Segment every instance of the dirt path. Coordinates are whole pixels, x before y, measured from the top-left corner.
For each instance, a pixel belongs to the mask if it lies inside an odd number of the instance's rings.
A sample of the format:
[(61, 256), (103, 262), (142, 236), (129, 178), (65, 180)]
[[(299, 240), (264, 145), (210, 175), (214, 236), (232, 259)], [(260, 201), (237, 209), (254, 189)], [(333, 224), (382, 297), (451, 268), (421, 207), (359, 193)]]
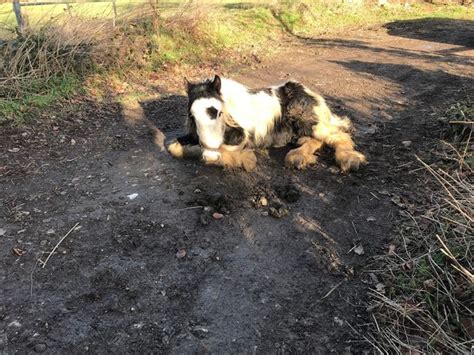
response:
[[(390, 28), (355, 33), (349, 38), (292, 40), (283, 56), (261, 64), (253, 71), (232, 72), (231, 76), (251, 86), (263, 86), (291, 78), (300, 80), (326, 96), (336, 111), (350, 115), (356, 124), (359, 149), (367, 154), (370, 164), (359, 173), (342, 175), (333, 166), (331, 154), (323, 153), (317, 166), (301, 173), (282, 168), (284, 151), (272, 151), (268, 156), (260, 155), (256, 173), (228, 172), (196, 163), (176, 161), (159, 149), (141, 119), (141, 108), (133, 108), (120, 115), (120, 107), (91, 105), (86, 112), (75, 113), (44, 130), (3, 130), (1, 138), (0, 281), (0, 352), (91, 352), (220, 353), (356, 352), (369, 347), (351, 329), (369, 321), (366, 309), (367, 290), (375, 281), (363, 270), (373, 255), (384, 253), (398, 225), (400, 206), (408, 209), (430, 197), (423, 190), (413, 155), (426, 153), (437, 134), (439, 112), (473, 88), (473, 22), (445, 20), (433, 25), (435, 36), (418, 23), (392, 24)], [(158, 101), (141, 103), (144, 114), (168, 140), (179, 132), (185, 113), (185, 97), (173, 94)], [(39, 262), (77, 222), (80, 226), (65, 239), (43, 269)], [(270, 206), (289, 213), (279, 219), (269, 215)], [(264, 195), (270, 204), (261, 208), (254, 202)], [(216, 210), (226, 217), (215, 221), (211, 216)], [(361, 256), (353, 251), (359, 244), (364, 250)]]

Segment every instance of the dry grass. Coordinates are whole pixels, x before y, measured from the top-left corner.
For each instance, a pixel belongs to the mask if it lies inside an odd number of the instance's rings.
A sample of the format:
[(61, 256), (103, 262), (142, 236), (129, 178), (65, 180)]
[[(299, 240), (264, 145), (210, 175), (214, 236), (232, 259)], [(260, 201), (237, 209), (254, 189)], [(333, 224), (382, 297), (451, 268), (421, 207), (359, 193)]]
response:
[[(426, 169), (436, 187), (432, 188), (433, 194), (432, 205), (428, 206), (424, 214), (416, 217), (411, 215), (401, 231), (400, 250), (394, 248), (380, 260), (385, 266), (380, 272), (384, 285), (373, 291), (374, 324), (376, 329), (374, 339), (380, 351), (391, 353), (421, 353), (426, 352), (469, 353), (473, 345), (474, 333), (474, 261), (471, 247), (474, 241), (474, 202), (472, 132), (472, 125), (469, 132), (463, 130), (463, 135), (450, 135), (457, 140), (445, 144), (450, 148), (445, 151), (446, 157), (443, 168), (430, 165), (418, 158), (419, 163)], [(472, 103), (452, 106), (447, 113), (449, 122), (452, 115), (462, 107), (463, 113), (470, 112), (462, 122), (472, 122)], [(459, 142), (459, 137), (464, 137), (463, 141)]]

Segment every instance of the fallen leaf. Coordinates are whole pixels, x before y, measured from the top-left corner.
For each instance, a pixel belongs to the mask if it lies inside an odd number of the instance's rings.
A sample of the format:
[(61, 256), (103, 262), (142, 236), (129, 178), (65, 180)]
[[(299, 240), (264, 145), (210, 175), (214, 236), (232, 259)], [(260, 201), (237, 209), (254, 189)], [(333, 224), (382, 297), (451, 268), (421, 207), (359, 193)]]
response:
[(0, 228), (0, 236), (2, 236), (6, 234), (6, 229)]
[(362, 245), (358, 245), (358, 246), (354, 248), (354, 253), (356, 253), (358, 255), (363, 255), (365, 253), (364, 250), (363, 246)]
[(413, 268), (413, 261), (410, 261), (406, 262), (402, 265), (403, 269), (408, 270), (412, 270)]
[(18, 148), (10, 148), (12, 149), (8, 149), (8, 151), (14, 153), (19, 152), (20, 149)]
[(406, 141), (402, 141), (402, 145), (405, 147), (409, 147), (410, 146), (412, 142), (408, 140)]
[(134, 200), (138, 195), (138, 193), (134, 193), (132, 194), (131, 194), (127, 196), (130, 200)]
[(25, 254), (26, 252), (26, 250), (22, 250), (24, 249), (13, 247), (15, 248), (12, 248), (13, 253), (18, 256), (21, 256)]
[(388, 250), (388, 255), (395, 255), (396, 253), (395, 254), (396, 246), (394, 244), (390, 244)]
[(375, 286), (377, 291), (383, 293), (385, 292), (385, 286), (384, 284), (379, 282), (379, 284), (378, 282)]
[(367, 220), (366, 218), (367, 222), (372, 222), (376, 221), (376, 218), (372, 216), (368, 217)]

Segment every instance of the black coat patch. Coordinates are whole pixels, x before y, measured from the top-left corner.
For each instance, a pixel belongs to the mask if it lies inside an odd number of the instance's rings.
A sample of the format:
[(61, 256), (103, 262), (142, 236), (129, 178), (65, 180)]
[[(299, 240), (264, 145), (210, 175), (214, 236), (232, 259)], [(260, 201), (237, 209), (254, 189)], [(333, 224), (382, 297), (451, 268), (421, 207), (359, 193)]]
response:
[(182, 145), (197, 145), (199, 144), (199, 140), (198, 139), (197, 134), (193, 133), (189, 133), (183, 136), (177, 137), (177, 141)]
[(231, 127), (227, 126), (225, 131), (224, 140), (224, 144), (229, 145), (239, 145), (244, 141), (245, 137), (244, 131), (243, 128), (239, 127)]
[(316, 99), (305, 91), (305, 87), (301, 84), (296, 82), (288, 82), (276, 90), (277, 97), (279, 98), (282, 110), (282, 117), (275, 122), (274, 130), (274, 134), (288, 136), (290, 133), (292, 137), (290, 140), (294, 140), (303, 136), (311, 136), (312, 132), (312, 127), (317, 123), (317, 119), (314, 113), (314, 108), (318, 103)]

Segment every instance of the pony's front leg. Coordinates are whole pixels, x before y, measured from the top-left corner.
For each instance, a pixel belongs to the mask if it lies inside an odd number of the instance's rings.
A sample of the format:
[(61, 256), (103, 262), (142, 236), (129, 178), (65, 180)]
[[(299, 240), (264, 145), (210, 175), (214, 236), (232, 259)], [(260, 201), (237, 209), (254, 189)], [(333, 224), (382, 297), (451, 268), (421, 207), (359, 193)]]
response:
[(247, 171), (250, 171), (256, 168), (257, 159), (254, 151), (249, 149), (235, 150), (228, 150), (224, 148), (220, 148), (219, 150), (204, 150), (203, 155), (203, 159), (206, 164), (213, 165), (223, 166), (224, 168), (235, 169), (241, 168)]
[(168, 145), (167, 149), (172, 156), (179, 159), (201, 159), (203, 155), (203, 151), (199, 144), (199, 142), (193, 138), (191, 134), (187, 134), (187, 135), (179, 137), (172, 142)]
[(309, 166), (315, 164), (318, 160), (314, 154), (323, 147), (323, 142), (311, 137), (301, 137), (298, 141), (299, 146), (301, 147), (290, 150), (287, 154), (285, 158), (285, 164), (290, 167), (293, 167), (299, 170), (305, 169)]

